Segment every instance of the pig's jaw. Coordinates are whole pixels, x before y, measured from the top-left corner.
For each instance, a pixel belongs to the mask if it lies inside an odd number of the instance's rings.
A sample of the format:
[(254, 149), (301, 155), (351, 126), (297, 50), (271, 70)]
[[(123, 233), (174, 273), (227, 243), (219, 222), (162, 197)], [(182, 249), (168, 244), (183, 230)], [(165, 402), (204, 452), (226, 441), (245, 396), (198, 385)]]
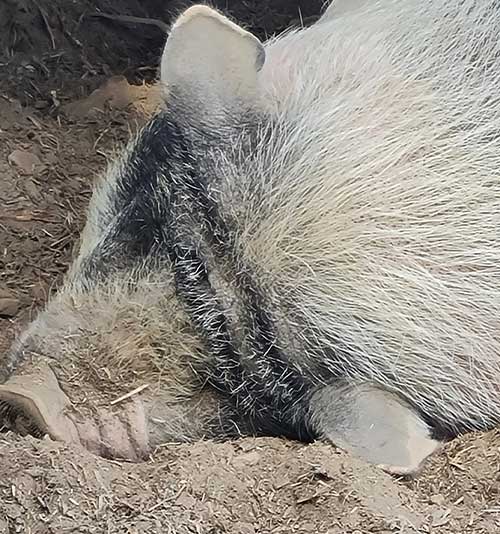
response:
[(22, 434), (31, 434), (37, 437), (47, 435), (56, 440), (80, 445), (97, 455), (108, 458), (138, 461), (146, 459), (150, 453), (145, 411), (142, 403), (139, 399), (128, 400), (122, 405), (102, 407), (95, 410), (95, 416), (89, 419), (80, 415), (59, 385), (55, 375), (48, 365), (41, 364), (29, 374), (14, 375), (4, 384), (0, 386), (0, 429), (9, 429)]

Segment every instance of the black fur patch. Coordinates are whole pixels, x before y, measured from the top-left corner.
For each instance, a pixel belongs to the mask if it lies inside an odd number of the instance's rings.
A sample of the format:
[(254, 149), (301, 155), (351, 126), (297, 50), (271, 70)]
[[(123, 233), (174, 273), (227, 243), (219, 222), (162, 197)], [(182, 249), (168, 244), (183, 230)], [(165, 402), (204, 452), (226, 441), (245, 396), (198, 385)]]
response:
[[(249, 420), (256, 433), (278, 435), (307, 440), (312, 439), (305, 416), (312, 385), (298, 370), (288, 363), (286, 356), (278, 346), (277, 335), (263, 296), (248, 270), (239, 259), (231, 230), (220, 215), (217, 204), (208, 194), (204, 148), (207, 142), (228, 142), (200, 132), (184, 130), (167, 111), (159, 115), (144, 129), (128, 156), (117, 182), (111, 210), (114, 216), (105, 235), (83, 266), (87, 279), (108, 277), (117, 271), (145, 262), (153, 269), (160, 263), (169, 263), (174, 271), (177, 293), (197, 331), (205, 343), (209, 358), (204, 372), (208, 380), (217, 390), (231, 399), (242, 418)], [(209, 269), (232, 270), (235, 286), (235, 294), (241, 301), (246, 338), (244, 354), (235, 347), (219, 297), (209, 281)], [(209, 265), (202, 251), (210, 249), (213, 262)]]
[[(183, 146), (183, 138), (175, 124), (171, 122), (165, 114), (160, 114), (142, 131), (123, 165), (123, 171), (117, 181), (109, 211), (114, 215), (110, 218), (109, 227), (90, 257), (85, 260), (84, 268), (97, 278), (108, 276), (109, 272), (126, 268), (145, 258), (153, 258), (157, 261), (166, 259), (173, 240), (171, 231), (174, 212), (172, 206), (176, 185), (176, 167), (181, 158), (187, 158), (187, 152)], [(189, 161), (183, 163), (188, 166)]]

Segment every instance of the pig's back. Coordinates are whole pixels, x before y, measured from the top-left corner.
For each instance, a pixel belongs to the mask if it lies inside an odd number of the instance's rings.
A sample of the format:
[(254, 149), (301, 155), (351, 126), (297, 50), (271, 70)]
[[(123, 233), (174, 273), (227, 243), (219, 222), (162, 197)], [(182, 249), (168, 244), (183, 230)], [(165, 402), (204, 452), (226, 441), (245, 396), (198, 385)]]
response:
[(500, 141), (500, 102), (497, 95), (500, 69), (500, 18), (494, 2), (388, 1), (324, 20), (306, 31), (289, 35), (268, 44), (266, 64), (261, 74), (261, 86), (274, 119), (270, 143), (262, 143), (247, 169), (233, 177), (233, 194), (245, 208), (240, 215), (240, 239), (243, 258), (256, 270), (284, 333), (292, 347), (299, 327), (307, 330), (308, 341), (298, 352), (290, 351), (291, 358), (310, 363), (311, 374), (320, 351), (334, 374), (373, 380), (402, 393), (425, 411), (433, 410), (441, 419), (470, 428), (500, 420), (500, 344), (498, 338), (500, 310)]

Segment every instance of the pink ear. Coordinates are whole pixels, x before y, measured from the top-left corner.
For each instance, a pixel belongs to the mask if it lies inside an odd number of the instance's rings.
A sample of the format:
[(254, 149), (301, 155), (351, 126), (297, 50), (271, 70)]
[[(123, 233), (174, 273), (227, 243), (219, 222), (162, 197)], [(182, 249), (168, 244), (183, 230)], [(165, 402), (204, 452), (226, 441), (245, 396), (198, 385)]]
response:
[(214, 119), (220, 115), (220, 106), (232, 106), (236, 103), (254, 106), (258, 98), (257, 83), (257, 75), (265, 60), (265, 52), (263, 46), (257, 38), (216, 11), (206, 6), (197, 5), (186, 10), (175, 22), (166, 43), (161, 60), (161, 81), (166, 86), (169, 93), (173, 92), (189, 101), (190, 106), (195, 105), (206, 113), (212, 113)]

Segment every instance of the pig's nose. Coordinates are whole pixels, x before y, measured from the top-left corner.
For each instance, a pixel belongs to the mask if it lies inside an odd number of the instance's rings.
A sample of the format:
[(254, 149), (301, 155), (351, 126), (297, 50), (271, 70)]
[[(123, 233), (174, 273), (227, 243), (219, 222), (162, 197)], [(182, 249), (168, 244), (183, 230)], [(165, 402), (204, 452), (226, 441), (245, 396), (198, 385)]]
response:
[(144, 460), (149, 454), (148, 438), (146, 424), (146, 419), (142, 403), (138, 401), (128, 402), (118, 407), (94, 407), (95, 417), (91, 419), (83, 417), (75, 411), (70, 400), (60, 387), (55, 375), (48, 365), (42, 364), (31, 370), (29, 374), (14, 375), (4, 384), (0, 386), (0, 430), (11, 430), (22, 435), (29, 434), (40, 438), (46, 435), (57, 441), (67, 442), (80, 445), (97, 455), (109, 458), (137, 461)]
[(0, 426), (21, 434), (31, 434), (37, 437), (47, 435), (56, 440), (60, 441), (79, 442), (77, 428), (65, 414), (71, 403), (60, 387), (54, 374), (48, 365), (42, 365), (34, 368), (32, 373), (12, 376), (6, 383), (0, 386)]

